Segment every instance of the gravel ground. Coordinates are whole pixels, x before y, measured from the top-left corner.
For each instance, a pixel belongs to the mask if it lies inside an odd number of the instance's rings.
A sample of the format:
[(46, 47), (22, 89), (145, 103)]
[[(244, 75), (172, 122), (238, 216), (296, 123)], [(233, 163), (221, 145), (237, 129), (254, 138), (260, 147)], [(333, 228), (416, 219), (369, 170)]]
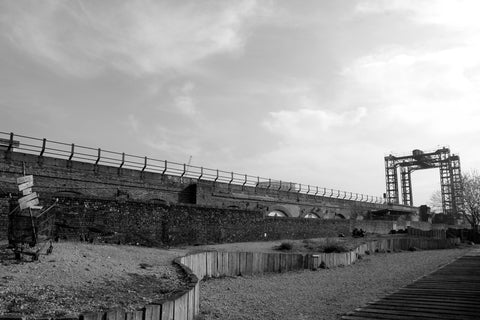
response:
[(168, 250), (135, 246), (92, 244), (76, 242), (54, 243), (53, 254), (46, 256), (40, 256), (40, 261), (32, 262), (15, 262), (11, 250), (5, 249), (6, 245), (0, 246), (0, 315), (4, 313), (20, 313), (28, 317), (41, 316), (58, 316), (91, 311), (99, 311), (119, 307), (129, 310), (141, 307), (184, 286), (183, 274), (171, 262), (177, 256), (183, 255), (184, 251), (174, 249)]
[(214, 319), (240, 319), (244, 320), (263, 319), (271, 320), (294, 319), (302, 320), (313, 319), (339, 319), (341, 315), (392, 292), (424, 275), (429, 273), (463, 255), (470, 249), (456, 249), (378, 254), (366, 256), (354, 265), (326, 270), (294, 272), (282, 274), (270, 274), (259, 276), (213, 279), (201, 283), (201, 319), (207, 320)]

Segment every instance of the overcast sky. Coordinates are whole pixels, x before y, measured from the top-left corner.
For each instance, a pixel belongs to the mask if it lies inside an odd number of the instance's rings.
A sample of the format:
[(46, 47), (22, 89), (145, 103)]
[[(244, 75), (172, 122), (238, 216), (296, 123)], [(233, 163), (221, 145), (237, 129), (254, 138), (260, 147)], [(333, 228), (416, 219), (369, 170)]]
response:
[[(271, 1), (172, 1), (139, 0), (111, 1), (44, 1), (2, 0), (0, 7), (0, 131), (16, 133), (186, 163), (191, 155), (195, 165), (380, 196), (385, 192), (384, 155), (392, 153), (403, 155), (414, 149), (434, 150), (445, 145), (460, 156), (463, 172), (480, 166), (480, 117), (480, 1), (427, 1), (415, 0), (355, 1), (351, 0)], [(438, 170), (425, 170), (413, 173), (414, 203), (426, 203), (432, 192), (440, 188)]]

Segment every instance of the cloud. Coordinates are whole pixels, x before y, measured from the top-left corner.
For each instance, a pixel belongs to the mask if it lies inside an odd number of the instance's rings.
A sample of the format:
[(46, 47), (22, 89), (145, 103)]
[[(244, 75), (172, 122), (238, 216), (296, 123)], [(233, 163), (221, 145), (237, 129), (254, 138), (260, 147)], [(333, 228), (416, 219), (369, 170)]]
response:
[(421, 24), (433, 24), (448, 28), (461, 29), (465, 30), (471, 28), (478, 29), (479, 23), (477, 14), (480, 9), (480, 3), (475, 0), (458, 0), (454, 1), (448, 0), (368, 0), (359, 2), (356, 7), (356, 12), (360, 14), (373, 14), (402, 13), (408, 16), (414, 22)]
[(134, 133), (138, 133), (139, 131), (140, 124), (138, 119), (137, 118), (134, 114), (129, 114), (127, 117), (127, 119), (126, 124), (129, 129), (130, 130)]
[(454, 47), (443, 50), (409, 49), (398, 47), (384, 48), (376, 53), (359, 58), (349, 67), (343, 71), (343, 75), (357, 85), (356, 91), (366, 99), (374, 100), (378, 107), (382, 112), (387, 120), (396, 121), (419, 126), (433, 134), (444, 134), (478, 132), (477, 124), (480, 120), (480, 111), (478, 107), (480, 96), (477, 89), (479, 84), (480, 74), (480, 47), (475, 45), (467, 47)]
[(191, 82), (186, 82), (183, 86), (176, 90), (172, 90), (172, 94), (174, 98), (174, 105), (182, 114), (190, 117), (196, 115), (198, 112), (197, 108), (196, 108), (194, 100), (191, 94), (195, 87), (195, 85)]
[(260, 10), (260, 6), (253, 0), (236, 1), (174, 2), (147, 0), (93, 2), (45, 0), (47, 1), (4, 1), (0, 6), (0, 20), (3, 33), (19, 48), (48, 66), (76, 76), (90, 76), (98, 74), (106, 68), (112, 68), (133, 75), (156, 74), (171, 70), (187, 70), (196, 62), (212, 55), (240, 51), (246, 40), (250, 19)]
[[(342, 112), (337, 112), (333, 110), (322, 109), (304, 108), (296, 110), (284, 110), (276, 112), (270, 112), (270, 118), (264, 121), (263, 125), (267, 130), (280, 136), (286, 141), (299, 145), (305, 142), (319, 141), (319, 137), (332, 135), (339, 130), (350, 129), (359, 123), (367, 115), (367, 109), (363, 107), (359, 107), (355, 109)], [(304, 97), (307, 100), (306, 105), (314, 102)]]

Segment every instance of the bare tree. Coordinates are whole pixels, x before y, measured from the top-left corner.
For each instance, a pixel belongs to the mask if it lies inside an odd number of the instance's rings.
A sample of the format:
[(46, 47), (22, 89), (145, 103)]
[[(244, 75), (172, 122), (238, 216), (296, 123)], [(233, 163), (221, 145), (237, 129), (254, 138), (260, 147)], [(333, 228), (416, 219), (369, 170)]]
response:
[(478, 227), (480, 222), (480, 175), (475, 169), (463, 175), (463, 187), (464, 191), (465, 207), (463, 213), (465, 220), (471, 225), (473, 230), (478, 231)]
[(442, 199), (441, 191), (439, 190), (437, 190), (433, 192), (431, 196), (428, 204), (431, 208), (431, 211), (437, 213), (441, 213), (443, 212)]

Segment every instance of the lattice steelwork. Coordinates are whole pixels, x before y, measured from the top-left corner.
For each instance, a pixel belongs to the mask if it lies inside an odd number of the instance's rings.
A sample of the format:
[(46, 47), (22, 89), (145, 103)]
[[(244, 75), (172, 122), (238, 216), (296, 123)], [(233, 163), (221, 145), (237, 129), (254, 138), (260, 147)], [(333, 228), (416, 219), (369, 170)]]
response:
[(400, 167), (402, 202), (405, 205), (413, 206), (413, 202), (411, 176), (411, 173), (416, 170), (435, 168), (439, 168), (442, 199), (443, 213), (446, 214), (455, 215), (463, 209), (463, 193), (461, 177), (460, 160), (458, 155), (451, 155), (448, 148), (444, 147), (433, 152), (425, 153), (420, 150), (413, 150), (412, 155), (398, 157), (391, 155), (385, 157), (386, 187), (386, 191), (387, 202), (399, 204), (400, 200), (398, 189), (398, 179), (397, 168)]

